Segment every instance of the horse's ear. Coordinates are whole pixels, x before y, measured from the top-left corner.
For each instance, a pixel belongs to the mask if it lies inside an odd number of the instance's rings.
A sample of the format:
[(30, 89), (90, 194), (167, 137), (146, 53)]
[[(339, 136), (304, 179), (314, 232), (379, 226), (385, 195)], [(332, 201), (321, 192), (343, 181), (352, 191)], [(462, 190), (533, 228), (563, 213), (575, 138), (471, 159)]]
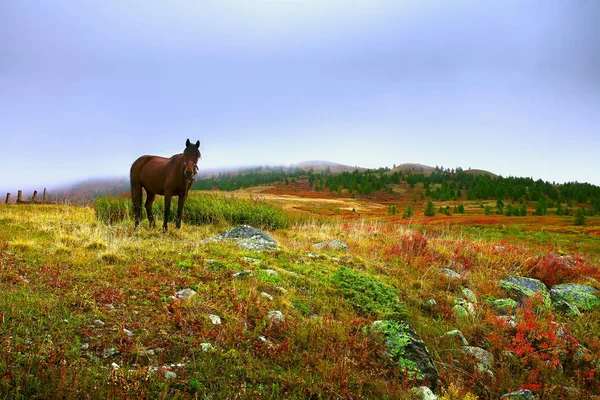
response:
[(198, 140), (196, 143), (196, 146), (199, 150), (200, 145), (200, 141)]
[(186, 147), (189, 147), (190, 146), (190, 142), (189, 137), (186, 141)]

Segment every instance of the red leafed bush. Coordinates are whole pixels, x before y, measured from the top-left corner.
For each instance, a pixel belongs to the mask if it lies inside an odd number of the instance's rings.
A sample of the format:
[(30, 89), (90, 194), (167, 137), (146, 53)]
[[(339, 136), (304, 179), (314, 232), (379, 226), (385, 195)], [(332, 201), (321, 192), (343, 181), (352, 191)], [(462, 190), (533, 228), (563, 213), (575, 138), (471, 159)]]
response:
[(561, 283), (572, 282), (578, 279), (595, 276), (599, 272), (590, 266), (589, 262), (584, 256), (577, 254), (570, 256), (560, 256), (553, 253), (549, 253), (543, 256), (540, 256), (532, 260), (529, 269), (529, 276), (540, 280), (548, 286), (552, 286)]
[(415, 257), (423, 254), (428, 244), (428, 240), (420, 233), (415, 231), (400, 237), (400, 244), (396, 244), (392, 245), (388, 251), (388, 254), (393, 255), (401, 256), (402, 255), (407, 255), (411, 257)]

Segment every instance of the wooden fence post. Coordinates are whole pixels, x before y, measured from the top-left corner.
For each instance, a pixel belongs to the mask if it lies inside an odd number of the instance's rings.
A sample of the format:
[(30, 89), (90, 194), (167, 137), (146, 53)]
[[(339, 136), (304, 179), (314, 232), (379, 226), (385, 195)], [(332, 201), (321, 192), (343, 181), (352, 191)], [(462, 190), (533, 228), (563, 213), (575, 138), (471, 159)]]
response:
[(11, 193), (7, 193), (6, 197), (5, 204), (9, 204), (11, 195)]
[(45, 189), (44, 187), (43, 194), (42, 202), (45, 203), (47, 199), (46, 187)]
[(16, 203), (18, 204), (22, 202), (22, 190), (18, 190), (17, 199)]
[(34, 191), (31, 202), (34, 203), (37, 201), (37, 197), (38, 193), (37, 190), (34, 190)]

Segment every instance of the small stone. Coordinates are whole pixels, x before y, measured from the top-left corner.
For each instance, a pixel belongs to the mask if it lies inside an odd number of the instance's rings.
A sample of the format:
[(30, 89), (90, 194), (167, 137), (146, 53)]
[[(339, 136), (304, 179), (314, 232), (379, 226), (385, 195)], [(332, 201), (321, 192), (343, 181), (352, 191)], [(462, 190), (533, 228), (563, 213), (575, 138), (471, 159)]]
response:
[(165, 379), (169, 379), (169, 380), (178, 378), (177, 377), (177, 374), (175, 372), (164, 369), (164, 375)]
[(262, 263), (263, 262), (259, 259), (254, 258), (245, 256), (242, 258), (246, 263), (250, 264), (257, 265)]
[(460, 330), (453, 330), (448, 332), (447, 332), (442, 335), (442, 338), (446, 337), (452, 340), (457, 340), (460, 345), (463, 346), (468, 346), (469, 344), (468, 342)]
[(106, 358), (113, 356), (120, 353), (119, 352), (119, 351), (114, 348), (108, 348), (103, 351), (103, 357)]
[(470, 355), (477, 360), (477, 367), (481, 372), (492, 371), (494, 358), (493, 354), (486, 350), (479, 347), (473, 346), (462, 346), (462, 351), (466, 354)]
[(147, 357), (151, 357), (155, 355), (155, 351), (152, 349), (148, 349), (146, 350), (142, 350), (139, 352), (139, 356)]
[(432, 309), (436, 307), (437, 305), (437, 304), (436, 300), (432, 298), (433, 299), (430, 299), (425, 303), (428, 307)]
[(457, 304), (452, 308), (455, 315), (459, 318), (468, 318), (470, 314), (464, 306)]
[(512, 328), (515, 328), (517, 325), (516, 321), (514, 316), (511, 316), (504, 315), (496, 317), (499, 320), (508, 325)]
[(218, 316), (213, 314), (209, 314), (209, 318), (213, 324), (214, 325), (220, 325), (221, 323), (221, 318)]
[(283, 287), (279, 287), (281, 286), (277, 287), (276, 286), (276, 290), (277, 290), (282, 294), (284, 295), (288, 293), (288, 290)]
[(100, 326), (104, 326), (105, 324), (102, 320), (96, 319), (95, 321), (94, 319), (94, 324)]
[(233, 277), (239, 279), (248, 277), (252, 277), (254, 275), (253, 271), (249, 270), (244, 270), (233, 274)]
[(284, 316), (282, 312), (277, 310), (278, 311), (269, 311), (268, 314), (268, 318), (272, 321), (278, 323), (280, 323), (284, 321)]
[(203, 352), (208, 352), (208, 351), (213, 349), (214, 348), (211, 343), (205, 342), (200, 344), (200, 347)]
[(438, 398), (431, 390), (429, 387), (425, 386), (421, 386), (419, 387), (415, 387), (411, 390), (416, 397), (420, 400), (437, 400)]
[(523, 400), (532, 400), (536, 398), (530, 390), (523, 389), (518, 391), (509, 393), (504, 395), (501, 397), (502, 399)]
[(465, 298), (470, 302), (474, 304), (477, 304), (477, 299), (474, 293), (471, 289), (465, 288), (463, 288), (462, 293)]
[(182, 299), (188, 299), (196, 295), (197, 294), (196, 291), (193, 290), (189, 288), (185, 288), (187, 289), (184, 289), (177, 291), (177, 298)]
[(124, 333), (129, 337), (133, 337), (133, 333), (130, 330), (123, 328), (123, 333)]
[(489, 304), (501, 314), (503, 315), (512, 314), (518, 306), (518, 301), (508, 298), (503, 299), (496, 299), (489, 301)]
[(264, 270), (260, 270), (268, 275), (276, 275), (280, 274), (275, 270), (271, 269), (262, 269)]
[(450, 279), (460, 279), (461, 277), (461, 275), (455, 271), (447, 268), (444, 268), (440, 269), (441, 273), (445, 275)]
[(272, 301), (274, 299), (273, 296), (268, 293), (264, 292), (261, 292), (261, 296), (267, 299)]
[(88, 350), (89, 348), (89, 343), (85, 343), (81, 345), (80, 348), (82, 350)]
[(317, 243), (312, 246), (314, 249), (321, 250), (325, 249), (332, 250), (339, 250), (348, 251), (348, 245), (345, 243), (339, 240), (334, 239), (332, 240)]

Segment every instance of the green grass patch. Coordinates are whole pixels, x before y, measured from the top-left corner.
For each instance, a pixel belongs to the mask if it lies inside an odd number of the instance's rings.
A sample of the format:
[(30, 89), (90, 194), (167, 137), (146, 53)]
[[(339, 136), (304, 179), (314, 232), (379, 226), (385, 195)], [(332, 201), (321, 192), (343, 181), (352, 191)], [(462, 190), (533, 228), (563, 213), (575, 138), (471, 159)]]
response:
[(342, 267), (333, 275), (332, 280), (334, 284), (342, 293), (345, 298), (359, 311), (368, 314), (375, 314), (382, 318), (396, 319), (405, 317), (406, 311), (404, 304), (398, 300), (398, 290), (384, 283), (379, 280), (345, 267)]
[[(224, 196), (213, 194), (196, 194), (188, 198), (184, 206), (182, 218), (183, 222), (193, 225), (218, 224), (246, 224), (256, 227), (271, 229), (278, 229), (290, 227), (292, 221), (289, 215), (281, 208), (258, 199), (237, 198), (232, 196)], [(97, 218), (107, 224), (113, 224), (121, 221), (133, 219), (133, 206), (130, 199), (123, 197), (101, 197), (96, 200), (94, 207)], [(157, 198), (153, 206), (153, 213), (159, 220), (164, 214), (164, 198)], [(172, 201), (170, 219), (172, 220), (176, 217), (177, 209), (177, 201)], [(142, 209), (143, 217), (146, 218), (145, 208)]]

